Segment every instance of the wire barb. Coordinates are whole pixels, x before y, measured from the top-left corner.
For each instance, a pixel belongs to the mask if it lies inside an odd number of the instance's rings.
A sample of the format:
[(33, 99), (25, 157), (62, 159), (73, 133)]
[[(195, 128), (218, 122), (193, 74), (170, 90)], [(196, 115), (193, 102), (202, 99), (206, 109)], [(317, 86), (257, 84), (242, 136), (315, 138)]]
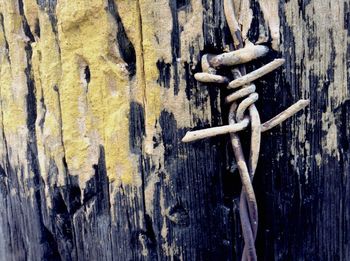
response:
[(244, 119), (238, 123), (222, 126), (205, 129), (202, 130), (192, 131), (187, 132), (185, 136), (183, 137), (182, 142), (186, 142), (185, 143), (194, 141), (206, 138), (229, 133), (233, 132), (237, 132), (243, 130), (248, 126), (250, 121), (248, 116), (244, 118), (246, 119)]
[(289, 107), (285, 110), (268, 121), (262, 124), (262, 132), (264, 132), (278, 125), (295, 114), (299, 111), (303, 109), (307, 106), (309, 105), (310, 101), (301, 99), (296, 103)]
[(286, 61), (283, 59), (276, 59), (271, 62), (254, 71), (251, 72), (239, 78), (234, 80), (229, 83), (228, 88), (237, 88), (254, 81), (271, 72), (281, 66)]
[(258, 58), (266, 55), (269, 51), (268, 47), (261, 45), (252, 45), (241, 49), (217, 55), (208, 55), (208, 60), (210, 65), (215, 68), (219, 68), (223, 66), (230, 66), (242, 64), (249, 62)]

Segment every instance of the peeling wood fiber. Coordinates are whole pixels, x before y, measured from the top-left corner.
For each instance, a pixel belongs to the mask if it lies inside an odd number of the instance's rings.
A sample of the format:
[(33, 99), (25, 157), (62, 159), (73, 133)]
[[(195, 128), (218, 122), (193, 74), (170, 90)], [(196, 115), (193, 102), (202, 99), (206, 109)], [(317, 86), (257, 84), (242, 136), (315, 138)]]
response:
[[(193, 75), (201, 71), (200, 58), (204, 53), (220, 54), (232, 41), (224, 18), (223, 1), (205, 0), (78, 0), (0, 0), (0, 260), (239, 260), (243, 249), (238, 210), (240, 190), (239, 175), (230, 148), (226, 146), (229, 137), (215, 137), (205, 141), (183, 144), (180, 140), (188, 130), (227, 124), (226, 91), (215, 86), (197, 83)], [(265, 76), (255, 83), (260, 98), (256, 105), (263, 114), (262, 123), (296, 100), (308, 98), (312, 101), (304, 116), (294, 117), (285, 124), (264, 135), (261, 158), (254, 180), (260, 220), (257, 241), (258, 260), (350, 260), (349, 231), (350, 227), (349, 106), (349, 65), (350, 1), (297, 1), (235, 0), (234, 5), (246, 45), (250, 42), (264, 44), (272, 49), (265, 58), (249, 63), (247, 72), (254, 71), (275, 58), (282, 57), (286, 60), (285, 67)]]

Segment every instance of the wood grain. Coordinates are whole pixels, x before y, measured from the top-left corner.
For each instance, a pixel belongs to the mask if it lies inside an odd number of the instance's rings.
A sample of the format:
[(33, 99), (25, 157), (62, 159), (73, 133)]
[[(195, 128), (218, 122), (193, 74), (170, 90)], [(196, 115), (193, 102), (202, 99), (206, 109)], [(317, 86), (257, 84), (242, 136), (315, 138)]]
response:
[[(240, 260), (243, 244), (238, 211), (241, 183), (227, 136), (185, 144), (180, 141), (188, 130), (225, 125), (228, 109), (224, 99), (229, 93), (212, 85), (198, 84), (193, 75), (201, 71), (200, 58), (204, 53), (220, 54), (233, 42), (224, 18), (222, 1), (206, 0), (157, 1), (147, 0), (70, 1), (64, 0), (0, 0), (0, 240), (0, 260)], [(254, 182), (259, 211), (259, 226), (257, 242), (258, 260), (350, 260), (349, 233), (350, 226), (349, 107), (349, 39), (350, 3), (346, 1), (279, 1), (277, 18), (275, 0), (272, 15), (266, 22), (267, 1), (241, 1), (233, 3), (242, 7), (240, 18), (248, 41), (274, 47), (266, 57), (250, 62), (247, 67), (248, 73), (275, 59), (284, 57), (285, 66), (254, 82), (260, 97), (256, 104), (264, 122), (300, 99), (310, 99), (310, 107), (262, 136), (261, 154)], [(249, 134), (244, 132), (241, 136), (243, 147), (249, 149)]]

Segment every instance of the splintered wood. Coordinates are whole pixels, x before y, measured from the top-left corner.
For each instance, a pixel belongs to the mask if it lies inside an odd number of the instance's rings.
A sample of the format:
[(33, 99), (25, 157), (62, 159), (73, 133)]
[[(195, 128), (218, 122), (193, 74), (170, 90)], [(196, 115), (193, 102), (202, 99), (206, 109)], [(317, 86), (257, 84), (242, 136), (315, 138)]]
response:
[[(258, 100), (259, 96), (256, 92), (256, 87), (252, 82), (273, 71), (284, 64), (285, 60), (281, 58), (275, 59), (269, 63), (251, 72), (246, 74), (246, 70), (243, 64), (254, 60), (266, 55), (269, 51), (268, 47), (261, 45), (255, 45), (251, 44), (244, 46), (243, 39), (239, 24), (236, 19), (234, 7), (231, 0), (224, 0), (224, 8), (226, 20), (229, 27), (234, 44), (235, 50), (217, 55), (209, 54), (203, 55), (201, 63), (203, 72), (194, 74), (195, 79), (200, 82), (217, 84), (228, 89), (236, 89), (233, 93), (228, 95), (225, 100), (226, 103), (231, 103), (229, 114), (228, 125), (187, 132), (181, 141), (189, 142), (224, 134), (230, 134), (233, 151), (235, 156), (243, 187), (240, 199), (240, 212), (242, 231), (245, 244), (242, 256), (242, 260), (257, 260), (255, 245), (258, 223), (258, 215), (257, 204), (252, 184), (252, 182), (258, 161), (260, 148), (261, 133), (267, 131), (291, 117), (299, 111), (308, 106), (309, 100), (300, 100), (273, 118), (262, 124), (261, 125), (259, 113), (254, 103)], [(250, 123), (251, 129), (251, 142), (249, 159), (248, 164), (246, 163), (239, 135), (237, 133), (247, 128)], [(231, 69), (231, 76), (216, 75), (219, 68), (236, 65), (241, 65), (238, 70), (238, 67)], [(273, 32), (273, 46), (275, 50), (279, 41), (275, 31)]]

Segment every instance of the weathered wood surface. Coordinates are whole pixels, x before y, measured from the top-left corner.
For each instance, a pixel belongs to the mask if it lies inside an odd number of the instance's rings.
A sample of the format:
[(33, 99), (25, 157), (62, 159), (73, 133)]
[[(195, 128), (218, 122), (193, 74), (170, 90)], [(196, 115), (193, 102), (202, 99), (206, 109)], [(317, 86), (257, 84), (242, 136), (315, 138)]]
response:
[[(231, 42), (223, 14), (222, 1), (210, 0), (107, 0), (70, 1), (66, 0), (0, 0), (0, 95), (1, 99), (0, 172), (0, 260), (239, 260), (243, 249), (238, 212), (240, 181), (226, 136), (187, 144), (179, 142), (188, 129), (224, 125), (227, 112), (223, 100), (227, 93), (215, 87), (196, 83), (193, 74), (200, 71), (199, 58), (206, 52), (221, 53)], [(284, 124), (263, 135), (262, 154), (254, 182), (259, 208), (259, 224), (257, 251), (259, 260), (350, 260), (349, 231), (350, 227), (349, 132), (349, 33), (350, 1), (279, 1), (280, 31), (267, 26), (276, 24), (274, 12), (264, 18), (263, 12), (273, 2), (259, 0), (250, 2), (253, 16), (251, 27), (247, 32), (249, 40), (266, 42), (276, 48), (280, 34), (280, 52), (272, 52), (265, 58), (250, 64), (248, 70), (255, 69), (282, 55), (286, 60), (285, 67), (255, 82), (260, 98), (257, 104), (264, 122), (300, 98), (310, 98), (310, 107)], [(249, 16), (244, 16), (243, 25), (249, 24)]]

